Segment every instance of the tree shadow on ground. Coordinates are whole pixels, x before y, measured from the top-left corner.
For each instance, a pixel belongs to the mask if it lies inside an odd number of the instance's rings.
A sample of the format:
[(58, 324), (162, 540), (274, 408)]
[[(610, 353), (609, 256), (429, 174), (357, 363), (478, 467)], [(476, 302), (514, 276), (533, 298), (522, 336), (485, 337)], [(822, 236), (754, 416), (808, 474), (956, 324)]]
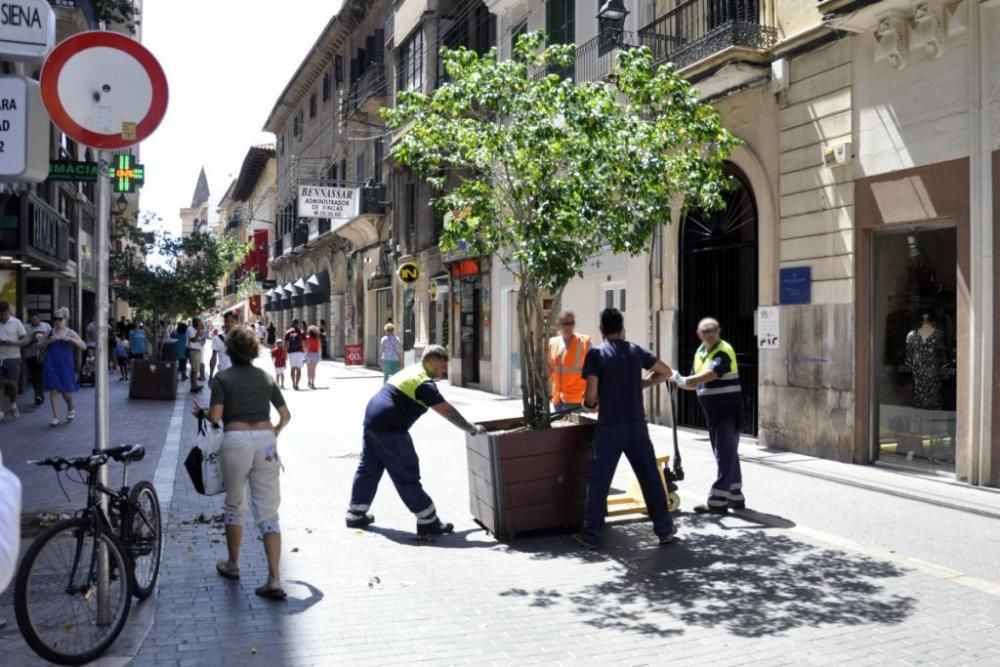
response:
[[(364, 532), (382, 536), (391, 541), (405, 546), (420, 547), (432, 547), (450, 549), (489, 548), (495, 548), (499, 545), (492, 539), (485, 537), (485, 533), (480, 529), (470, 529), (437, 536), (427, 540), (419, 538), (414, 532), (405, 531), (373, 525), (364, 529)], [(483, 539), (478, 540), (469, 540), (470, 536), (479, 534)]]
[[(531, 606), (549, 608), (570, 606), (593, 627), (664, 637), (681, 634), (686, 626), (722, 629), (737, 637), (754, 638), (783, 634), (796, 628), (825, 626), (892, 625), (904, 622), (914, 609), (916, 599), (888, 591), (881, 583), (903, 576), (906, 571), (892, 564), (862, 555), (811, 545), (782, 534), (770, 534), (757, 530), (685, 530), (674, 544), (662, 549), (655, 544), (648, 525), (623, 525), (607, 531), (607, 544), (601, 552), (581, 552), (564, 539), (539, 538), (509, 543), (509, 551), (528, 554), (535, 559), (574, 559), (586, 562), (602, 561), (613, 566), (607, 580), (568, 590), (511, 588), (500, 594), (506, 597), (523, 597)], [(695, 527), (687, 521), (684, 528)]]

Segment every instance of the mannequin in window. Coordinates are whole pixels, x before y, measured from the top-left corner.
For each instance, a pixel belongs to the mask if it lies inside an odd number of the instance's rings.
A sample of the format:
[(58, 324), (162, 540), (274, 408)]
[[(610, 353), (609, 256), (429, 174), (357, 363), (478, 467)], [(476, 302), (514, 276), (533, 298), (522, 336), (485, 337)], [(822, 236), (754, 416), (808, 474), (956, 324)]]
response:
[(943, 333), (937, 325), (937, 318), (932, 311), (925, 309), (921, 311), (920, 321), (914, 329), (907, 334), (906, 343), (906, 364), (912, 373), (914, 388), (913, 406), (920, 409), (933, 410), (942, 410), (942, 381), (941, 368), (947, 363), (947, 351)]

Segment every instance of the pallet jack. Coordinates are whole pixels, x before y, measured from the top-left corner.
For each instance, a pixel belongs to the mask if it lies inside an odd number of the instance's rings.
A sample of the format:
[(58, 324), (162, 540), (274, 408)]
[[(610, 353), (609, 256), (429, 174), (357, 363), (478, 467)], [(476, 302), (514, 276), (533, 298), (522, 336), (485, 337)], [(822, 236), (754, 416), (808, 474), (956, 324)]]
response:
[[(673, 466), (670, 465), (670, 456), (657, 457), (657, 465), (667, 498), (668, 511), (674, 512), (679, 510), (681, 502), (678, 483), (685, 478), (679, 446), (677, 424), (677, 406), (676, 387), (672, 384), (667, 384), (670, 395), (672, 429), (673, 433)], [(634, 479), (625, 493), (608, 495), (608, 519), (630, 517), (640, 514), (648, 514), (646, 504), (638, 480)]]

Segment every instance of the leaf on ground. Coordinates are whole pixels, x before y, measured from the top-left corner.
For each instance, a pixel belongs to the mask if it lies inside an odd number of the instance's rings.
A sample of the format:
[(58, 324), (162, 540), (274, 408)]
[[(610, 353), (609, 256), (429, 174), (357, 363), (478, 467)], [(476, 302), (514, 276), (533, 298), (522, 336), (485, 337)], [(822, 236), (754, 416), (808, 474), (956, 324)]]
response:
[(369, 589), (373, 590), (382, 588), (382, 584), (379, 576), (373, 576), (375, 577), (370, 577), (368, 581), (368, 585)]

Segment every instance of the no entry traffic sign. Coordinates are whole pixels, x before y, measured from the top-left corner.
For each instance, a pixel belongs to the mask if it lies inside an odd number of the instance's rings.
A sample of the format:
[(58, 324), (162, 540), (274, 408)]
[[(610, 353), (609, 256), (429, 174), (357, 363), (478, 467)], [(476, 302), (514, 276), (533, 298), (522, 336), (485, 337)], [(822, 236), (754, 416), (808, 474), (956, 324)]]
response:
[(165, 115), (169, 96), (166, 77), (156, 58), (139, 42), (118, 33), (93, 31), (78, 34), (58, 44), (45, 62), (40, 77), (42, 100), (54, 123), (65, 133), (79, 143), (95, 148), (112, 150), (123, 149), (143, 141), (156, 129)]

